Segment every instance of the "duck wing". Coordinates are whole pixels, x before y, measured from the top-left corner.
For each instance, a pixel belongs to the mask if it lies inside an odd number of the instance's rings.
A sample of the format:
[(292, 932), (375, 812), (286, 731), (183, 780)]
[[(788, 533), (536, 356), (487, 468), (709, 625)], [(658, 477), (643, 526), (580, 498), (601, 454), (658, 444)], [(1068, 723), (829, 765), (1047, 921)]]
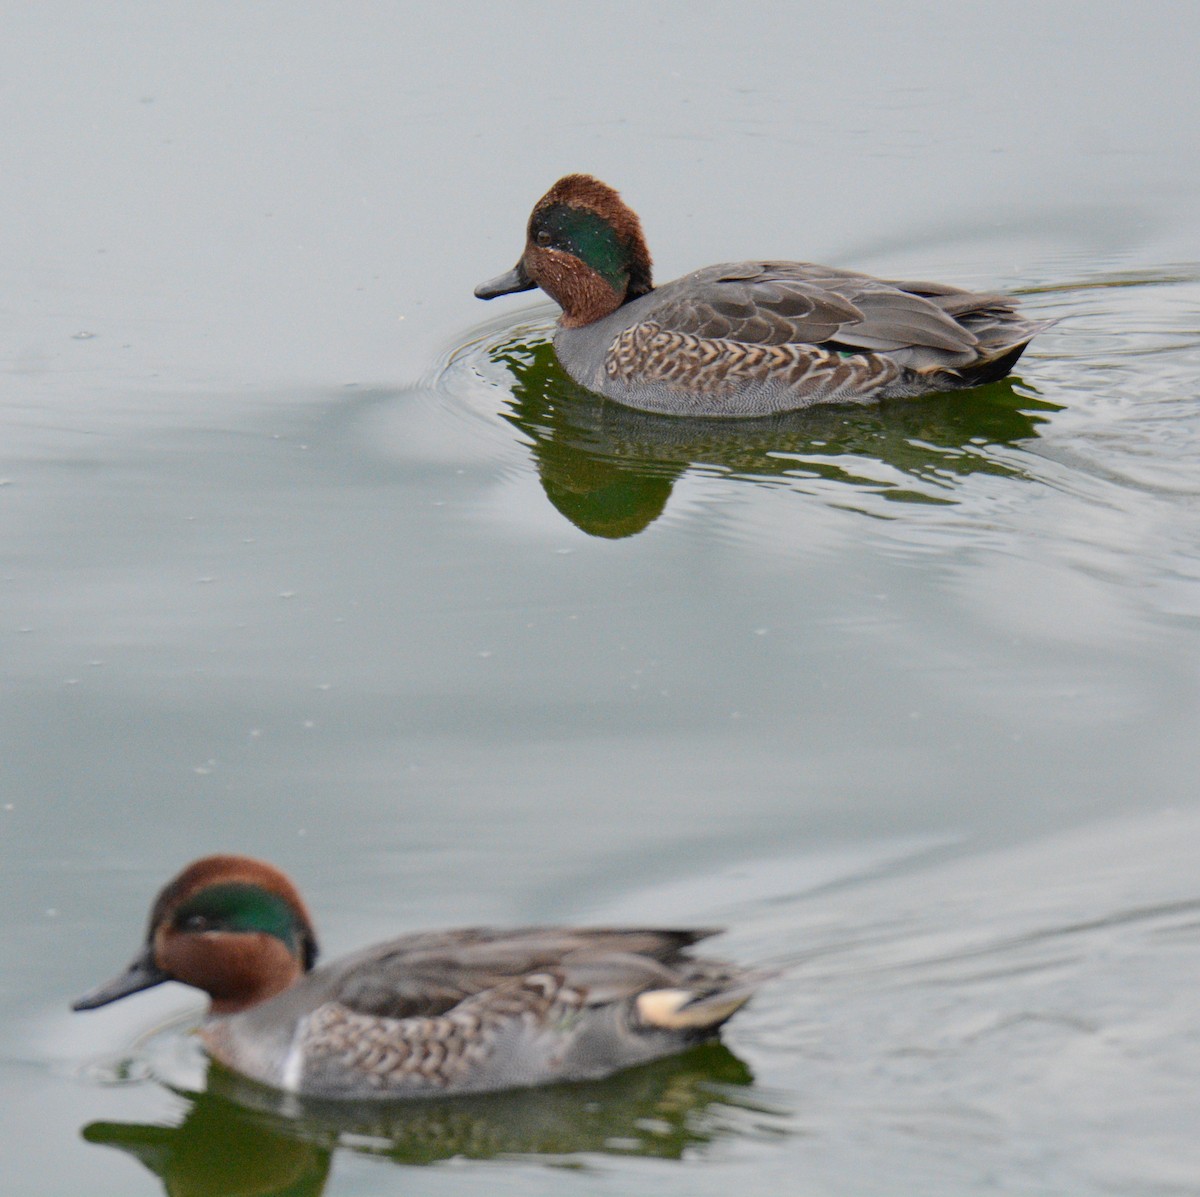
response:
[(587, 991), (589, 1002), (611, 1001), (660, 985), (676, 984), (694, 965), (683, 951), (715, 930), (641, 930), (538, 928), (515, 932), (474, 928), (453, 932), (410, 935), (366, 950), (331, 967), (326, 996), (355, 1012), (390, 1018), (431, 1017), (443, 1014), (470, 997), (506, 987), (542, 970), (557, 969), (569, 977), (572, 985)]
[(881, 280), (867, 275), (806, 263), (757, 261), (719, 265), (702, 270), (650, 293), (641, 318), (669, 331), (710, 339), (767, 345), (796, 343), (822, 345), (829, 348), (883, 352), (924, 349), (974, 356), (981, 341), (970, 326), (1013, 317), (1012, 301), (1003, 296), (978, 294), (941, 284)]

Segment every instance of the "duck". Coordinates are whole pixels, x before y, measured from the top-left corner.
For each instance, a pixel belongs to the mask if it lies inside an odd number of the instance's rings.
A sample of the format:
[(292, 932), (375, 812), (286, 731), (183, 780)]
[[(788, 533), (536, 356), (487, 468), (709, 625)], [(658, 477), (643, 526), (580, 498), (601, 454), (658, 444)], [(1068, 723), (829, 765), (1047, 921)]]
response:
[(474, 296), (486, 300), (539, 287), (561, 308), (552, 343), (565, 373), (588, 390), (626, 406), (659, 414), (705, 417), (756, 417), (832, 403), (862, 403), (943, 392), (995, 382), (1010, 372), (1033, 337), (1055, 322), (1022, 319), (1011, 296), (970, 291), (939, 283), (885, 280), (862, 273), (803, 262), (755, 260), (709, 266), (658, 287), (653, 285), (651, 259), (639, 219), (614, 188), (588, 174), (570, 174), (558, 180), (536, 204), (529, 219), (524, 250), (514, 269), (476, 287)]
[(278, 867), (251, 857), (221, 853), (192, 862), (161, 889), (152, 906), (145, 942), (126, 970), (73, 1002), (73, 1011), (91, 1010), (173, 979), (209, 995), (208, 1011), (197, 1033), (208, 1055), (233, 1073), (300, 1098), (365, 1100), (476, 1093), (595, 1078), (678, 1053), (716, 1037), (723, 1024), (745, 1005), (767, 974), (689, 954), (692, 945), (716, 933), (715, 929), (662, 929), (544, 926), (510, 930), (482, 927), (411, 933), (317, 967), (318, 944), (310, 914), (294, 883)]

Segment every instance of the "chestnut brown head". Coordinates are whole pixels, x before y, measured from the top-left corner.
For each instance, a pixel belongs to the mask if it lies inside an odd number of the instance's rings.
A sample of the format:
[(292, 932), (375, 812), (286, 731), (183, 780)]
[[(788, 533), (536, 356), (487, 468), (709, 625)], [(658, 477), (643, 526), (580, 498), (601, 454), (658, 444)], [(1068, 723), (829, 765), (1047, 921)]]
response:
[(284, 874), (265, 862), (243, 856), (222, 855), (203, 858), (188, 866), (160, 892), (152, 909), (144, 948), (123, 973), (74, 1002), (73, 1010), (92, 1009), (170, 979), (200, 988), (211, 996), (213, 1013), (232, 1013), (259, 1004), (294, 984), (315, 962), (318, 950), (310, 916), (296, 888)]
[(540, 287), (563, 308), (562, 326), (579, 327), (603, 318), (626, 302), (652, 290), (652, 265), (638, 217), (623, 201), (617, 191), (589, 175), (573, 174), (560, 179), (537, 203), (529, 219), (525, 249), (514, 270), (477, 287), (474, 294), (483, 300)]

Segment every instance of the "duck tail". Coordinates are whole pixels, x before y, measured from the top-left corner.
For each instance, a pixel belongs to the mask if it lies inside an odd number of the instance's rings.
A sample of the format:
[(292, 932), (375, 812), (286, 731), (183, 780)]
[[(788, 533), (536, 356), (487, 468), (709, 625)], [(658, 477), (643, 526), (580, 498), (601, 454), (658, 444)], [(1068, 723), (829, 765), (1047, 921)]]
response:
[(635, 1000), (637, 1016), (644, 1026), (662, 1030), (690, 1033), (710, 1034), (716, 1031), (750, 1000), (762, 983), (776, 974), (766, 972), (740, 975), (717, 987), (697, 988), (676, 987), (648, 990), (639, 994)]
[(985, 344), (981, 347), (985, 355), (979, 360), (965, 367), (960, 367), (953, 371), (962, 380), (961, 385), (965, 387), (973, 387), (998, 381), (1009, 374), (1034, 337), (1057, 322), (1057, 319), (1035, 322), (1024, 322), (1019, 331), (1022, 339), (1014, 343), (1007, 341), (995, 346)]

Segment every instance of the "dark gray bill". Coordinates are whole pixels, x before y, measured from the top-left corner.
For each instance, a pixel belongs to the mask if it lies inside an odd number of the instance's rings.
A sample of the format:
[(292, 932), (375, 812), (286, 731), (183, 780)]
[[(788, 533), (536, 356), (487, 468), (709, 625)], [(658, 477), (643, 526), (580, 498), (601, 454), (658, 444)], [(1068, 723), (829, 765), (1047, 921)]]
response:
[(156, 965), (153, 959), (153, 948), (148, 945), (123, 973), (87, 993), (72, 1003), (72, 1010), (79, 1011), (97, 1008), (123, 997), (157, 985), (172, 978)]
[(479, 285), (474, 289), (474, 295), (478, 298), (487, 300), (500, 296), (534, 289), (537, 285), (529, 276), (520, 260), (517, 264), (511, 271)]

